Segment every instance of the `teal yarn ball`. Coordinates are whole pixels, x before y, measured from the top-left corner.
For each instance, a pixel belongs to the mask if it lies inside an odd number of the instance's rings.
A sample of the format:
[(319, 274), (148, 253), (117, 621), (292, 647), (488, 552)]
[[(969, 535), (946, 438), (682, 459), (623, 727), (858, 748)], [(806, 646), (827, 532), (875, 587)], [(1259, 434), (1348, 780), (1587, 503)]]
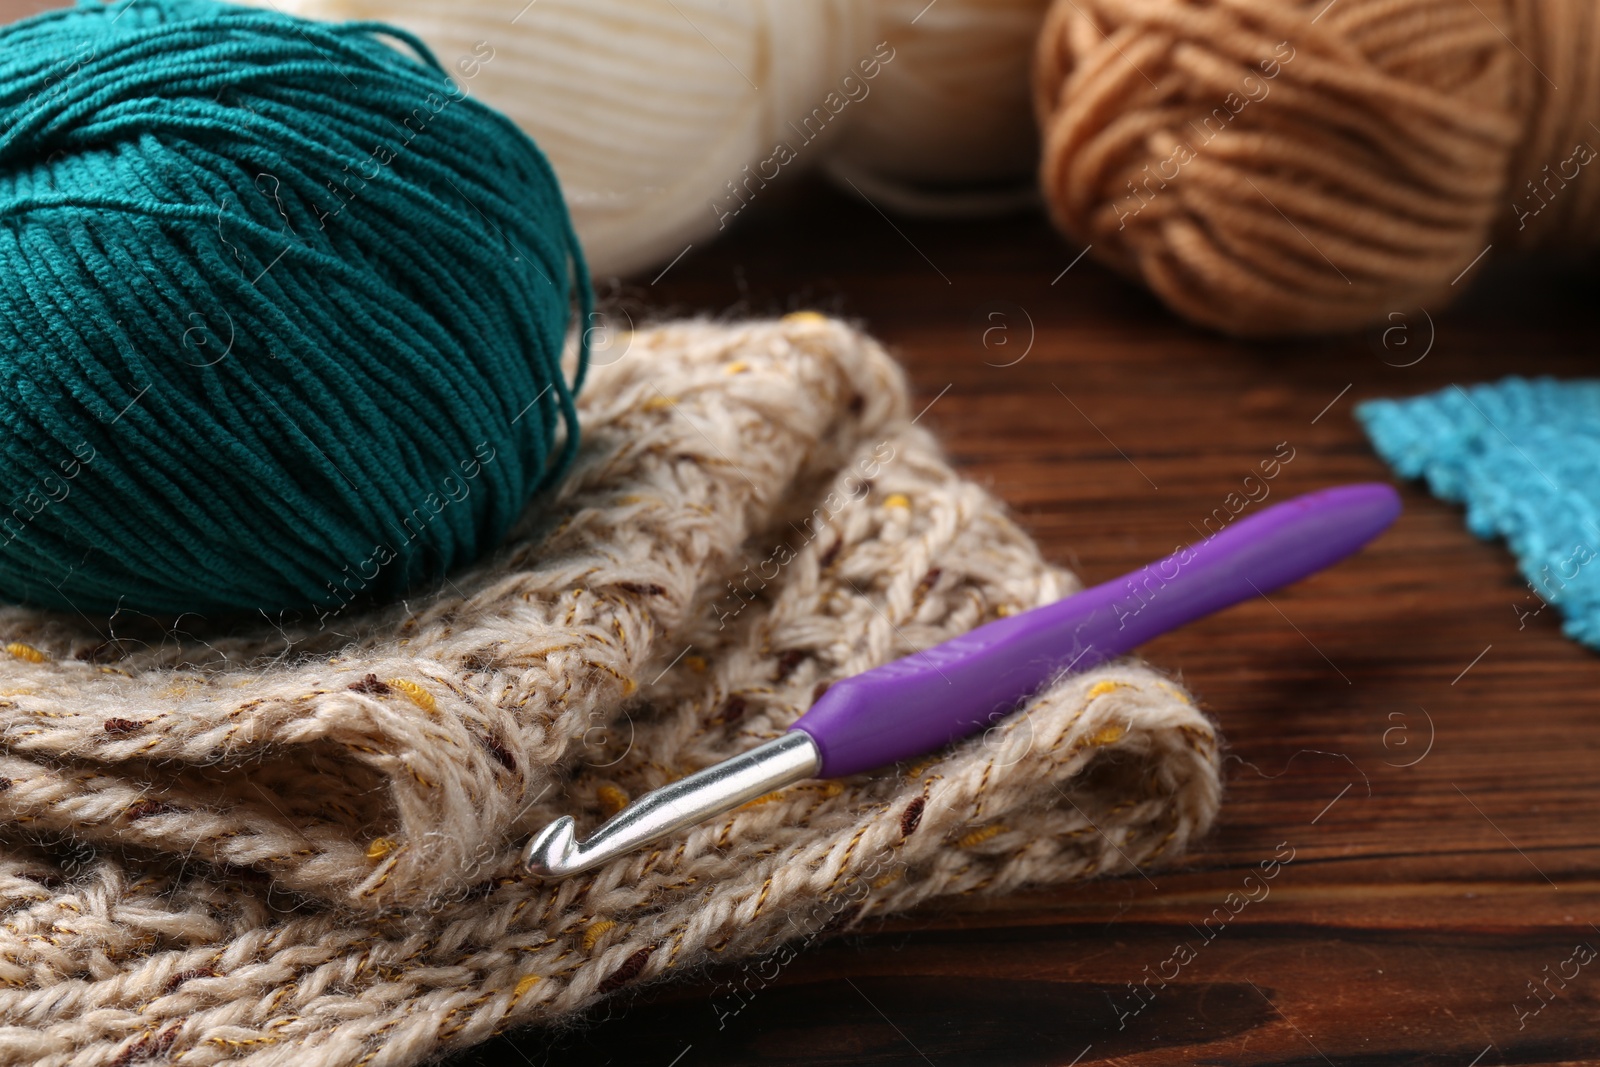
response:
[(138, 0), (55, 11), (0, 30), (0, 599), (73, 612), (330, 614), (359, 601), (402, 595), (489, 550), (570, 463), (579, 438), (574, 403), (585, 360), (561, 362), (568, 323), (588, 315), (590, 286), (554, 173), (538, 148), (507, 119), (471, 97), (478, 56), (436, 58), (408, 33), (372, 23), (327, 24), (201, 0)]

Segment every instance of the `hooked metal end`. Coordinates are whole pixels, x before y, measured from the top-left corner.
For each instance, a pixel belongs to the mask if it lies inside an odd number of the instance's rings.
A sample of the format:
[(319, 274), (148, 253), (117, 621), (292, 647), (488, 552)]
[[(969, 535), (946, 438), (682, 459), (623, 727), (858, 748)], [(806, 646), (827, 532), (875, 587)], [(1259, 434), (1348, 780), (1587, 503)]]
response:
[(793, 729), (778, 738), (639, 797), (582, 842), (576, 841), (574, 818), (565, 815), (553, 821), (528, 842), (522, 857), (528, 872), (544, 877), (563, 877), (587, 871), (649, 843), (794, 782), (815, 776), (822, 767), (821, 751), (805, 731)]
[(577, 873), (567, 869), (573, 865), (573, 854), (577, 851), (576, 824), (572, 816), (561, 816), (549, 824), (529, 841), (524, 853), (524, 863), (530, 871), (544, 875), (560, 873)]

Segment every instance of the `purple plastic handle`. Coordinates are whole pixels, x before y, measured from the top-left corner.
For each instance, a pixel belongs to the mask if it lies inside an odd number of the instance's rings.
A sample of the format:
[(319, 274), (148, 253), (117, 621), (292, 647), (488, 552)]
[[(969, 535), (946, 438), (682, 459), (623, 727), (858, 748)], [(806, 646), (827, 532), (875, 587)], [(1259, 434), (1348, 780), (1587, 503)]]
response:
[(925, 753), (990, 725), (1058, 674), (1085, 669), (1128, 652), (1149, 639), (1196, 619), (1302, 578), (1348, 557), (1388, 527), (1400, 513), (1399, 495), (1387, 484), (1363, 483), (1303, 495), (1231, 524), (1211, 537), (1141, 569), (1052, 604), (992, 622), (942, 644), (834, 683), (792, 728), (807, 732), (822, 752), (821, 777), (842, 777)]

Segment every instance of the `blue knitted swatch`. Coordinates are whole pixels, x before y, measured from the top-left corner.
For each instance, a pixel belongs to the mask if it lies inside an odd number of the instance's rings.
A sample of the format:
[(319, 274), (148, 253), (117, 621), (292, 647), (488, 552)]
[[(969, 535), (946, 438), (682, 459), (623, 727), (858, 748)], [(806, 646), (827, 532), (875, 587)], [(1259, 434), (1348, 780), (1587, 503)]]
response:
[[(1468, 528), (1481, 538), (1504, 537), (1537, 596), (1561, 609), (1566, 636), (1600, 650), (1600, 380), (1511, 379), (1469, 387), (1452, 386), (1432, 394), (1404, 400), (1375, 400), (1355, 409), (1378, 453), (1404, 478), (1425, 478), (1435, 496), (1465, 505)], [(1541, 607), (1530, 597), (1527, 610)]]

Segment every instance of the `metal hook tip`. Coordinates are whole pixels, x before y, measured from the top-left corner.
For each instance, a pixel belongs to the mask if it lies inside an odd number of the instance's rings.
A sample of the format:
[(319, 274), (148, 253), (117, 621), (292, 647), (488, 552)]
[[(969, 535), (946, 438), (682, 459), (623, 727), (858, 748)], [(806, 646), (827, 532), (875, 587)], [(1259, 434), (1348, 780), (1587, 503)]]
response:
[(566, 815), (555, 819), (530, 840), (524, 851), (523, 863), (532, 874), (543, 876), (559, 876), (575, 872), (571, 870), (574, 856), (577, 851), (576, 824), (572, 816)]
[(804, 730), (792, 730), (775, 739), (639, 797), (597, 829), (582, 844), (575, 840), (575, 821), (570, 815), (553, 820), (529, 842), (523, 853), (523, 864), (531, 874), (543, 877), (565, 877), (593, 869), (638, 848), (791, 783), (813, 776), (822, 768), (821, 750)]

